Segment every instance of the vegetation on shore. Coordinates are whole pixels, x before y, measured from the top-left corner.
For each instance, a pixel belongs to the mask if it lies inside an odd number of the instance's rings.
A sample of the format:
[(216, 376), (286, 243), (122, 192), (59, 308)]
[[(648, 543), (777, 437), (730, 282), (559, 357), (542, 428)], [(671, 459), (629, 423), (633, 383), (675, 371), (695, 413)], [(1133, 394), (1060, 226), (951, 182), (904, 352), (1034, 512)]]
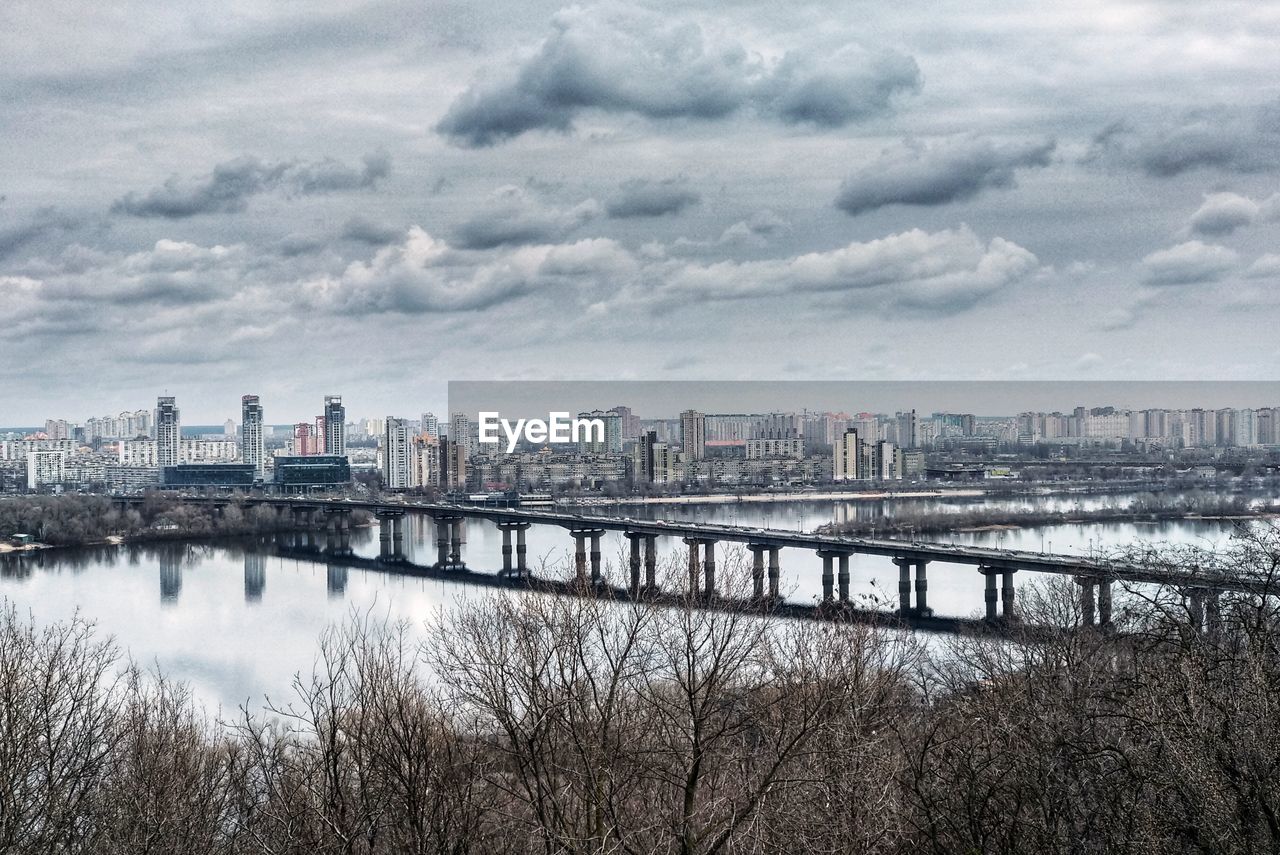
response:
[[(70, 546), (100, 543), (113, 536), (131, 540), (155, 540), (250, 535), (290, 530), (295, 527), (292, 517), (278, 513), (275, 509), (261, 505), (247, 506), (233, 497), (223, 506), (184, 503), (177, 497), (160, 492), (146, 495), (142, 502), (124, 509), (107, 497), (94, 495), (30, 496), (0, 500), (0, 540), (18, 534), (30, 534), (37, 542), (55, 546)], [(354, 511), (360, 522), (369, 517), (364, 512)]]
[(905, 508), (895, 510), (892, 517), (853, 520), (823, 525), (816, 530), (822, 534), (874, 535), (883, 536), (902, 535), (921, 536), (992, 527), (1030, 527), (1063, 524), (1138, 521), (1153, 521), (1207, 517), (1240, 518), (1275, 514), (1274, 508), (1256, 508), (1245, 496), (1225, 497), (1206, 495), (1202, 496), (1179, 496), (1172, 500), (1159, 498), (1141, 499), (1127, 506), (1090, 509), (1038, 509), (976, 508), (953, 511)]
[[(442, 853), (1037, 852), (1265, 852), (1280, 849), (1280, 653), (1275, 588), (1222, 599), (1220, 633), (1191, 632), (1188, 608), (1176, 593), (1137, 590), (1118, 596), (1115, 634), (1083, 628), (1074, 585), (1064, 580), (1019, 596), (1025, 621), (1063, 629), (1030, 645), (984, 635), (956, 639), (940, 651), (919, 646), (910, 635), (853, 624), (808, 622), (673, 606), (522, 594), (474, 598), (418, 628), (355, 617), (324, 635), (315, 669), (295, 681), (292, 701), (215, 722), (174, 682), (122, 665), (116, 649), (82, 620), (40, 627), (8, 607), (0, 616), (0, 851), (124, 853)], [(1280, 536), (1262, 533), (1212, 557), (1216, 565), (1265, 574), (1280, 565)], [(744, 566), (726, 566), (728, 587), (749, 585)]]

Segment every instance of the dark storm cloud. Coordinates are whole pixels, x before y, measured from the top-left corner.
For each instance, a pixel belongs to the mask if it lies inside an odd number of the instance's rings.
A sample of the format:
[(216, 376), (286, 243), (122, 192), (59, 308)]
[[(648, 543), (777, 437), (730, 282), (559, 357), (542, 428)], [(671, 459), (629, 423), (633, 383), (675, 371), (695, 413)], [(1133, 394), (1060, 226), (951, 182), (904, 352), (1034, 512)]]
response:
[(714, 43), (697, 24), (674, 22), (646, 13), (574, 9), (553, 16), (554, 31), (535, 54), (514, 69), (493, 72), (458, 96), (436, 129), (461, 146), (488, 147), (531, 130), (569, 131), (576, 115), (584, 109), (633, 114), (652, 119), (718, 120), (750, 105), (787, 123), (837, 127), (888, 111), (893, 94), (917, 90), (921, 78), (913, 59), (890, 51), (873, 51), (850, 45), (827, 57), (813, 58), (792, 51), (771, 69), (752, 59), (739, 43)]
[(182, 219), (202, 214), (233, 213), (245, 210), (250, 197), (278, 189), (304, 195), (372, 188), (390, 173), (390, 157), (383, 152), (364, 155), (362, 167), (354, 167), (331, 158), (310, 162), (293, 161), (270, 163), (248, 156), (217, 164), (210, 174), (191, 180), (172, 175), (163, 185), (143, 194), (131, 192), (116, 200), (111, 207), (112, 212), (145, 218)]
[(376, 221), (362, 215), (357, 215), (347, 220), (343, 228), (342, 237), (372, 246), (382, 246), (393, 242), (401, 237), (404, 231), (389, 224)]
[(688, 187), (688, 182), (682, 178), (671, 178), (658, 181), (635, 179), (624, 182), (615, 196), (606, 201), (605, 207), (609, 217), (616, 219), (655, 217), (677, 214), (700, 201), (700, 195)]
[(492, 249), (498, 246), (557, 242), (599, 214), (599, 205), (592, 199), (567, 209), (560, 209), (545, 205), (518, 186), (506, 186), (493, 193), (479, 212), (461, 223), (453, 230), (454, 244), (463, 249)]
[(1016, 170), (1047, 166), (1056, 144), (1051, 140), (1016, 143), (996, 143), (989, 140), (969, 138), (949, 141), (930, 146), (910, 143), (884, 153), (876, 160), (864, 166), (844, 181), (834, 204), (852, 216), (893, 204), (933, 206), (971, 199), (987, 188), (1007, 188), (1016, 185)]
[(1135, 166), (1152, 177), (1169, 178), (1195, 169), (1212, 169), (1235, 173), (1253, 173), (1275, 169), (1280, 163), (1280, 101), (1267, 104), (1247, 106), (1216, 106), (1178, 113), (1159, 119), (1144, 121), (1135, 119), (1114, 123), (1094, 137), (1087, 159)]

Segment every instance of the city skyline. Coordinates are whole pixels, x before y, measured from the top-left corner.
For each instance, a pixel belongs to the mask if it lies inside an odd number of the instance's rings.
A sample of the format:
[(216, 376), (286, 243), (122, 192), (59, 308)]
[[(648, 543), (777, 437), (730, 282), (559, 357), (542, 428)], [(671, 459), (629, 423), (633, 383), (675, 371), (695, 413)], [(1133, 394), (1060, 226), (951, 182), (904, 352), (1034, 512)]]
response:
[(1280, 12), (1264, 3), (1135, 3), (934, 5), (926, 16), (906, 7), (833, 8), (828, 4), (570, 3), (416, 4), (406, 0), (220, 7), (178, 2), (162, 14), (134, 0), (105, 7), (17, 3), (0, 10), (5, 163), (0, 168), (0, 362), (6, 422), (23, 424), (70, 398), (99, 413), (119, 398), (147, 400), (159, 386), (197, 406), (195, 392), (231, 402), (250, 387), (282, 412), (301, 409), (311, 383), (360, 391), (370, 412), (394, 412), (409, 376), (422, 406), (442, 408), (446, 378), (1024, 378), (1267, 379), (1280, 367), (1274, 324), (1280, 306), (1278, 96), (1274, 51)]

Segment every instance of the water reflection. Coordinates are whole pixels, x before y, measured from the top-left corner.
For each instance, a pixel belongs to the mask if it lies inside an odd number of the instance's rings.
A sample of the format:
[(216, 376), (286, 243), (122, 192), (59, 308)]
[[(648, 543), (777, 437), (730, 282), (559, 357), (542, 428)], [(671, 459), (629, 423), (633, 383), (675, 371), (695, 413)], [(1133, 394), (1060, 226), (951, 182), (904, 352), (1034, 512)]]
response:
[[(353, 611), (419, 624), (439, 610), (482, 590), (470, 583), (415, 577), (355, 560), (351, 566), (328, 565), (317, 552), (329, 545), (324, 538), (286, 536), (204, 544), (133, 544), (0, 557), (0, 594), (44, 620), (67, 619), (80, 610), (145, 666), (155, 662), (172, 675), (189, 681), (199, 697), (230, 712), (247, 698), (284, 695), (295, 672), (310, 670), (323, 628)], [(1140, 540), (1214, 545), (1231, 536), (1232, 523), (1189, 520), (1146, 525), (1132, 523), (1074, 524), (1002, 531), (969, 532), (936, 538), (1005, 548), (1071, 552), (1112, 549)], [(867, 503), (839, 502), (724, 506), (659, 505), (621, 510), (624, 515), (681, 518), (765, 528), (811, 529), (847, 514), (891, 513), (903, 500)], [(929, 567), (929, 603), (938, 614), (971, 616), (983, 609), (983, 580), (973, 567), (936, 562)], [(897, 570), (887, 559), (855, 555), (850, 562), (851, 596), (862, 602), (896, 602)], [(534, 526), (527, 532), (530, 569), (543, 575), (570, 575), (571, 536), (560, 526)], [(502, 533), (491, 523), (473, 520), (460, 527), (462, 560), (474, 572), (495, 573), (502, 567)], [(821, 596), (821, 558), (808, 550), (782, 550), (782, 590), (792, 601), (811, 602)], [(405, 517), (405, 558), (417, 565), (433, 565), (438, 559), (438, 538), (449, 533), (426, 517)], [(625, 585), (628, 544), (620, 534), (608, 533), (603, 544), (605, 580)], [(373, 526), (352, 531), (351, 547), (358, 560), (378, 557), (378, 529)], [(658, 540), (660, 563), (680, 562), (687, 547), (673, 537)], [(725, 544), (716, 550), (721, 564), (731, 561), (737, 548)]]
[(261, 601), (265, 585), (265, 556), (255, 552), (246, 552), (244, 558), (244, 595), (246, 603), (256, 603)]

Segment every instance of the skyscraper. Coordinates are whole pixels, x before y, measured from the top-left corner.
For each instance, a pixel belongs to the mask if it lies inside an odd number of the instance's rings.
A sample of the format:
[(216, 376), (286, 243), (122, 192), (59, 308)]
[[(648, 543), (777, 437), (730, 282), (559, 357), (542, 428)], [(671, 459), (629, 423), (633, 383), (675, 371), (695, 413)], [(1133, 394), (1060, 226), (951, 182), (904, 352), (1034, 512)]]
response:
[(686, 410), (680, 414), (681, 426), (681, 438), (682, 448), (687, 460), (701, 460), (705, 457), (706, 434), (706, 414), (692, 410)]
[(848, 428), (837, 439), (833, 446), (833, 468), (832, 481), (856, 480), (865, 476), (862, 471), (863, 443), (856, 429)]
[(324, 420), (323, 447), (324, 453), (331, 455), (346, 456), (346, 415), (341, 396), (337, 395), (327, 395), (324, 400)]
[(252, 463), (255, 467), (256, 478), (264, 478), (266, 460), (263, 427), (263, 409), (258, 395), (243, 395), (242, 400), (242, 418), (240, 436), (241, 460), (245, 463)]
[(463, 412), (456, 412), (451, 414), (449, 438), (462, 448), (467, 458), (473, 456), (475, 452), (473, 437), (473, 425), (467, 414)]
[(157, 465), (162, 468), (170, 466), (177, 466), (179, 462), (181, 438), (180, 411), (176, 404), (176, 398), (172, 396), (159, 396), (155, 413), (155, 424), (157, 447)]
[(421, 430), (422, 434), (438, 439), (440, 435), (438, 418), (433, 413), (427, 412), (422, 415), (421, 422)]
[(385, 429), (382, 436), (382, 466), (383, 486), (389, 489), (404, 489), (410, 487), (411, 457), (410, 432), (406, 421), (400, 418), (388, 417), (385, 421)]

